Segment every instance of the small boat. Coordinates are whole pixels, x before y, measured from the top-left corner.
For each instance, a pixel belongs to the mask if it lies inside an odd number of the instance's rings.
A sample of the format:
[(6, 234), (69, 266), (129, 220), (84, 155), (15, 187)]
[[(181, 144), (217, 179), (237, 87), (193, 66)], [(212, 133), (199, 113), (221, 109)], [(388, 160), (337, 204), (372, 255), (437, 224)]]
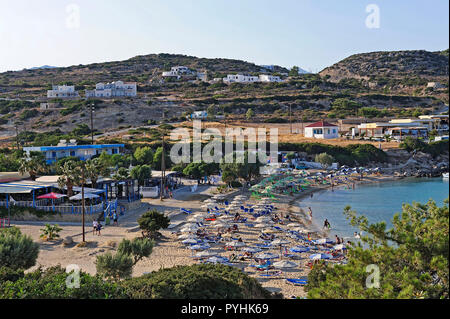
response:
[(443, 179), (449, 179), (449, 172), (445, 173), (442, 174)]

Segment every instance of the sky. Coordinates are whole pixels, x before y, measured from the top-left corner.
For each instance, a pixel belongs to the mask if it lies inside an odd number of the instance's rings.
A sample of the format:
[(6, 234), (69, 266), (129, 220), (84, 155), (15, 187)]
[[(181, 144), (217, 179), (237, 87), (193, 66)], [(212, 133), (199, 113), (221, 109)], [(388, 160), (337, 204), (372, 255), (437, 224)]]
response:
[(290, 68), (295, 65), (312, 72), (317, 72), (353, 54), (389, 50), (409, 50), (424, 49), (432, 52), (449, 48), (449, 0), (339, 0), (125, 0), (0, 0), (0, 72), (47, 65), (64, 66), (123, 60), (139, 55), (158, 53), (182, 54), (210, 58), (230, 58), (243, 60), (261, 65), (278, 65)]

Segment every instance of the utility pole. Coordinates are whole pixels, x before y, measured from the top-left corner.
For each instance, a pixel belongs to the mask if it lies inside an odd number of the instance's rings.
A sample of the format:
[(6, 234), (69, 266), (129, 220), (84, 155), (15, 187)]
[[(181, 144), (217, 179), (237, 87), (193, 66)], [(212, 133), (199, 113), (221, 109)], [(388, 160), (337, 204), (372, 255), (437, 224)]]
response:
[(290, 134), (292, 134), (292, 117), (291, 108), (291, 104), (289, 104), (289, 114), (290, 130)]
[(16, 135), (16, 140), (17, 150), (19, 150), (19, 145), (18, 130), (18, 125), (19, 124), (15, 123)]
[(90, 106), (90, 112), (91, 128), (91, 141), (92, 145), (94, 144), (94, 140), (93, 133), (94, 132), (93, 125), (93, 114), (94, 110), (94, 106), (93, 102)]
[(165, 151), (164, 146), (165, 138), (164, 134), (165, 132), (163, 130), (162, 139), (162, 149), (161, 168), (161, 187), (160, 196), (160, 200), (163, 201), (164, 196), (163, 196), (165, 184)]
[(82, 193), (81, 191), (82, 197), (82, 242), (85, 242), (85, 204), (84, 189), (85, 175), (84, 166), (81, 166), (81, 171), (82, 183), (81, 188), (82, 186)]

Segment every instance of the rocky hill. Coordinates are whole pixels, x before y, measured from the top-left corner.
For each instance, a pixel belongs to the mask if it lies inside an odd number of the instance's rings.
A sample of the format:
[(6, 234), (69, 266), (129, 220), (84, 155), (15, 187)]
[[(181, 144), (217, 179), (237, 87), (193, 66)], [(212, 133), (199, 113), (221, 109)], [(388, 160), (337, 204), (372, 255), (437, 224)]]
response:
[(444, 51), (432, 52), (421, 50), (397, 51), (385, 51), (357, 54), (351, 56), (321, 71), (319, 75), (327, 77), (330, 81), (337, 82), (343, 79), (356, 79), (375, 82), (384, 78), (396, 79), (407, 78), (417, 78), (427, 80), (443, 80), (448, 82), (449, 70), (448, 49)]
[[(66, 67), (50, 68), (28, 69), (20, 71), (11, 71), (0, 73), (0, 92), (5, 91), (13, 87), (18, 88), (45, 87), (52, 84), (67, 83), (72, 83), (76, 85), (92, 85), (98, 82), (108, 82), (116, 80), (134, 81), (139, 83), (144, 84), (161, 75), (162, 71), (169, 70), (173, 66), (182, 65), (200, 71), (207, 71), (210, 78), (222, 74), (230, 72), (260, 72), (263, 68), (253, 63), (239, 60), (219, 58), (211, 59), (175, 54), (166, 54), (162, 53), (137, 56), (127, 60)], [(273, 72), (289, 72), (287, 69), (279, 66), (273, 66)]]

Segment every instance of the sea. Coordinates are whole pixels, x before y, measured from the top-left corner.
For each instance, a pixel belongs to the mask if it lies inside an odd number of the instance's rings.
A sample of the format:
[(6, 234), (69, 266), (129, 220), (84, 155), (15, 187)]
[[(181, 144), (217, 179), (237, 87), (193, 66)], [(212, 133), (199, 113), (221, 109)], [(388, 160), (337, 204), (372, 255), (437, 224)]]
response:
[(350, 225), (350, 223), (343, 213), (345, 207), (348, 205), (359, 215), (363, 215), (367, 217), (370, 223), (385, 221), (388, 229), (392, 227), (392, 219), (395, 213), (401, 213), (403, 204), (416, 202), (425, 203), (432, 198), (438, 206), (443, 206), (443, 201), (449, 197), (449, 181), (441, 177), (433, 178), (418, 178), (412, 177), (394, 181), (388, 181), (356, 185), (355, 189), (341, 188), (334, 188), (334, 191), (326, 190), (315, 192), (312, 198), (308, 197), (302, 200), (297, 204), (307, 213), (310, 206), (313, 213), (313, 226), (317, 229), (322, 229), (325, 220), (327, 218), (331, 226), (328, 237), (334, 241), (336, 235), (345, 239), (353, 238), (355, 231), (360, 232), (357, 228)]

